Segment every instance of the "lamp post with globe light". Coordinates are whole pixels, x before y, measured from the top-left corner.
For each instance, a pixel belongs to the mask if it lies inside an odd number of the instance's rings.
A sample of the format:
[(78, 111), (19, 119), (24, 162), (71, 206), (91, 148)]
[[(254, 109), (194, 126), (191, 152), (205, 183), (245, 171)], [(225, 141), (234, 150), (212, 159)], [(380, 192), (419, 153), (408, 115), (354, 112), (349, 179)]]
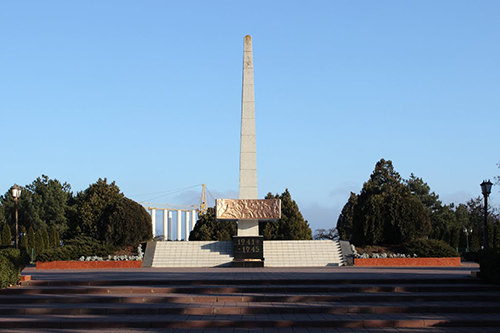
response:
[(468, 237), (473, 231), (473, 229), (472, 228), (468, 229), (470, 228), (464, 228), (464, 230), (463, 230), (466, 235), (466, 252), (469, 252), (469, 241)]
[(488, 247), (488, 238), (487, 217), (487, 201), (488, 197), (491, 192), (491, 188), (493, 184), (492, 184), (490, 180), (486, 181), (484, 181), (480, 184), (483, 196), (484, 196), (484, 203), (485, 201), (484, 208), (484, 222), (483, 243), (483, 249), (487, 249)]
[(15, 201), (15, 246), (17, 250), (18, 248), (18, 198), (21, 194), (21, 188), (16, 184), (13, 185), (11, 189), (11, 193)]

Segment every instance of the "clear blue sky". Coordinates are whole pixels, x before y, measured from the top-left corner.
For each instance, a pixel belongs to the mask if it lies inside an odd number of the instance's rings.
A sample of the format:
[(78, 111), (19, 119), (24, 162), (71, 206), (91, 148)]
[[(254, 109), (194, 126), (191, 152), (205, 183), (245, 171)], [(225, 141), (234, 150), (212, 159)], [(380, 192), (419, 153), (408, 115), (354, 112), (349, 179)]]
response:
[[(76, 193), (103, 176), (115, 181), (126, 195), (133, 199), (175, 204), (196, 204), (201, 187), (163, 197), (169, 191), (205, 183), (214, 197), (236, 197), (238, 188), (239, 142), (243, 39), (246, 34), (253, 35), (255, 78), (259, 196), (264, 197), (267, 192), (280, 193), (287, 187), (313, 229), (333, 227), (350, 191), (358, 193), (380, 158), (391, 159), (397, 171), (406, 179), (412, 172), (426, 181), (445, 203), (460, 203), (480, 195), (480, 181), (499, 175), (498, 127), (500, 123), (500, 1), (89, 1), (0, 1), (0, 118), (3, 143), (0, 167), (0, 193), (7, 191), (14, 183), (26, 185), (42, 174), (70, 183)], [(497, 208), (500, 202), (499, 186), (493, 187), (492, 202)]]

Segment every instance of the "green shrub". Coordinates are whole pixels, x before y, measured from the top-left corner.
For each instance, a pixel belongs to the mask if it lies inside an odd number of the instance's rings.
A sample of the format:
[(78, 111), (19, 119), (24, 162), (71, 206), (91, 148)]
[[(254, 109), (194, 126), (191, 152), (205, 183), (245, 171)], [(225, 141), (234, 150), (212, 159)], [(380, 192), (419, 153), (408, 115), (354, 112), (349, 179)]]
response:
[(64, 246), (47, 250), (37, 256), (37, 261), (45, 262), (50, 261), (64, 261), (77, 260), (82, 256), (107, 256), (113, 253), (115, 249), (114, 247), (87, 236), (78, 236), (76, 238), (66, 241)]
[(20, 274), (23, 269), (25, 265), (26, 259), (26, 255), (19, 250), (12, 248), (2, 248), (0, 251), (0, 288), (6, 288), (17, 283), (20, 278)]
[(122, 247), (126, 246), (135, 245), (153, 239), (151, 218), (143, 206), (132, 200), (125, 197), (118, 201), (107, 206), (100, 221), (97, 226), (99, 238), (107, 243)]
[(16, 271), (15, 266), (9, 259), (0, 255), (0, 288), (6, 288), (12, 285), (15, 285), (19, 280), (19, 276)]
[(485, 250), (479, 251), (478, 255), (480, 266), (480, 275), (488, 282), (496, 284), (500, 284), (500, 249), (489, 249)]
[(450, 245), (443, 241), (431, 239), (420, 239), (412, 241), (405, 246), (407, 253), (411, 255), (415, 254), (419, 257), (458, 257), (459, 255)]

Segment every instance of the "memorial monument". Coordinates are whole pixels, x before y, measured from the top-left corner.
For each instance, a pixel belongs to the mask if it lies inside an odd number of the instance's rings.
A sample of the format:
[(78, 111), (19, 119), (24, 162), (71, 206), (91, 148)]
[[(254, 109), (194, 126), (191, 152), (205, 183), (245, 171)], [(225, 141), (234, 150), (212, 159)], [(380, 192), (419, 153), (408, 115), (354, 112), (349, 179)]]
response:
[(239, 199), (216, 199), (216, 220), (238, 220), (237, 236), (233, 237), (233, 266), (244, 267), (262, 267), (264, 262), (263, 251), (263, 237), (259, 235), (259, 221), (271, 221), (279, 219), (281, 215), (280, 200), (272, 199), (258, 199), (257, 182), (257, 165), (255, 119), (254, 77), (253, 66), (252, 37), (247, 35), (244, 40), (242, 99), (240, 148), (239, 193)]

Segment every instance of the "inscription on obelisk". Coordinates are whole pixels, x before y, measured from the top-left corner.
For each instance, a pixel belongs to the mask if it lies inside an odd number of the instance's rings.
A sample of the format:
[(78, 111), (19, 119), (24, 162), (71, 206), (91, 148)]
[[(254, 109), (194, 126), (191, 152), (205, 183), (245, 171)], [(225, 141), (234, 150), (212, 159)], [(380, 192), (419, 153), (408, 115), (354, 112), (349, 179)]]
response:
[[(256, 134), (255, 127), (255, 109), (254, 86), (252, 39), (248, 34), (244, 39), (244, 52), (242, 98), (241, 130), (240, 145), (240, 167), (239, 190), (239, 199), (258, 199), (257, 182)], [(240, 220), (238, 223), (238, 236), (259, 236), (259, 224), (258, 220)]]

